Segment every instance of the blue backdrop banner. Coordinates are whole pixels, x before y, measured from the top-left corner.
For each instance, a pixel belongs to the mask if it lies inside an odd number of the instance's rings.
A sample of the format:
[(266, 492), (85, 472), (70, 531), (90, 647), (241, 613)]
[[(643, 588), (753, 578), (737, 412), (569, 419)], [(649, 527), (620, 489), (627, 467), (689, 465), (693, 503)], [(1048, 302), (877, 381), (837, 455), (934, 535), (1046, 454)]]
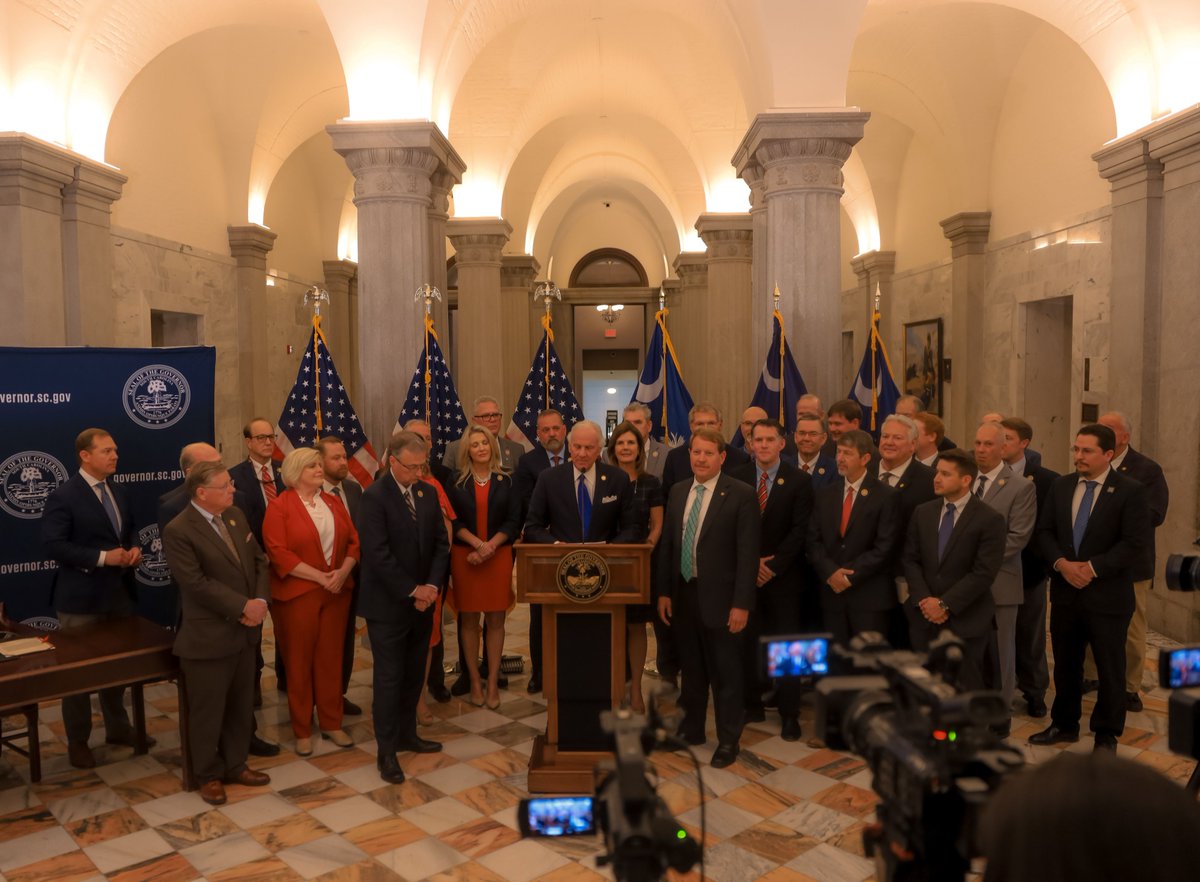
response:
[(0, 440), (0, 598), (12, 619), (24, 620), (54, 616), (50, 592), (56, 564), (45, 555), (40, 539), (40, 519), (48, 494), (79, 470), (73, 444), (78, 433), (91, 426), (109, 430), (118, 447), (118, 470), (111, 480), (127, 494), (144, 560), (135, 573), (139, 613), (164, 625), (174, 625), (176, 602), (156, 525), (157, 498), (180, 482), (179, 453), (185, 443), (214, 440), (215, 348), (203, 347), (140, 349), (96, 348), (0, 348), (0, 423), (5, 427)]

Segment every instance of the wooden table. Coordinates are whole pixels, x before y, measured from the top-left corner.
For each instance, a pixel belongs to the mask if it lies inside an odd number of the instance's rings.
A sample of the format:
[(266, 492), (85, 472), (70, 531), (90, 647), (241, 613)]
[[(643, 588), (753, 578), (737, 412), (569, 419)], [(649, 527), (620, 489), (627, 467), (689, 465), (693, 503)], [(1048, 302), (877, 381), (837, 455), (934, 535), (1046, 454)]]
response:
[[(175, 633), (140, 617), (128, 617), (64, 631), (42, 632), (6, 621), (1, 628), (27, 636), (44, 636), (55, 649), (11, 659), (0, 659), (0, 715), (22, 713), (26, 719), (27, 755), (30, 761), (31, 780), (36, 783), (41, 777), (37, 708), (39, 703), (116, 686), (131, 686), (136, 754), (147, 753), (143, 685), (157, 681), (174, 680), (179, 691), (180, 734), (185, 788), (195, 789), (187, 745), (186, 704), (178, 660), (172, 651)], [(6, 744), (21, 733), (13, 733), (5, 737)]]

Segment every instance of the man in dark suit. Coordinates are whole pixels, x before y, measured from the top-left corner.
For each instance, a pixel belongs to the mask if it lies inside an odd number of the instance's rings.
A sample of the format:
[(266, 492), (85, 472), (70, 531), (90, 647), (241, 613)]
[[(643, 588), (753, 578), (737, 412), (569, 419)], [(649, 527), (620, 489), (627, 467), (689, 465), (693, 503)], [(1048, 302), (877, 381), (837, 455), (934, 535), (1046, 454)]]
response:
[(959, 673), (958, 686), (967, 690), (983, 688), (982, 666), (992, 625), (993, 603), (991, 587), (1003, 561), (1006, 531), (1004, 518), (970, 492), (978, 470), (972, 457), (963, 450), (943, 451), (933, 480), (937, 498), (917, 506), (909, 526), (902, 560), (910, 594), (904, 606), (911, 625), (913, 646), (924, 652), (942, 629), (948, 629), (965, 642), (964, 661)]
[(1126, 644), (1126, 676), (1127, 710), (1138, 713), (1143, 709), (1140, 697), (1146, 652), (1146, 600), (1155, 572), (1155, 548), (1154, 531), (1164, 523), (1169, 503), (1169, 489), (1162, 469), (1158, 463), (1130, 446), (1132, 428), (1129, 418), (1121, 412), (1111, 412), (1101, 416), (1098, 422), (1112, 429), (1116, 438), (1116, 445), (1111, 467), (1119, 473), (1134, 478), (1147, 487), (1152, 526), (1151, 542), (1145, 551), (1142, 563), (1135, 575), (1135, 609), (1129, 625)]
[(828, 439), (822, 451), (828, 456), (836, 458), (836, 449), (840, 437), (847, 432), (861, 429), (863, 414), (861, 406), (855, 401), (851, 399), (843, 399), (834, 402), (830, 407), (826, 419), (826, 423), (828, 430)]
[[(895, 408), (895, 414), (915, 419), (916, 415), (925, 411), (925, 403), (920, 397), (905, 394), (900, 396), (897, 400)], [(954, 449), (958, 446), (944, 435), (944, 427), (942, 437), (937, 441), (936, 450), (941, 451)], [(931, 466), (931, 463), (924, 463)]]
[[(675, 483), (692, 479), (689, 450), (685, 444), (673, 449), (668, 453), (662, 476), (662, 482), (664, 497), (669, 497), (670, 490)], [(698, 428), (712, 428), (721, 433), (723, 424), (720, 411), (713, 404), (702, 402), (693, 406), (689, 412), (688, 418), (690, 431), (694, 433)], [(750, 457), (744, 451), (726, 447), (723, 471), (728, 472), (733, 468), (750, 462)]]
[[(1046, 654), (1048, 568), (1041, 556), (1037, 539), (1032, 537), (1021, 554), (1023, 599), (1017, 611), (1016, 634), (1016, 667), (1017, 687), (1025, 699), (1029, 716), (1039, 718), (1046, 716), (1045, 694), (1049, 686), (1049, 672)], [(1039, 517), (1053, 481), (1059, 477), (1058, 473), (1029, 462), (1023, 455), (1033, 436), (1032, 426), (1021, 418), (1009, 417), (1001, 422), (1005, 438), (1002, 457), (1007, 466), (1034, 486), (1037, 509)]]
[[(513, 473), (520, 457), (525, 451), (521, 444), (505, 436), (502, 431), (503, 417), (498, 400), (489, 396), (480, 396), (475, 400), (470, 423), (485, 427), (495, 436), (500, 448), (502, 470), (509, 474)], [(447, 444), (443, 458), (443, 463), (453, 474), (458, 472), (458, 439)]]
[(1135, 602), (1133, 584), (1144, 561), (1144, 550), (1151, 539), (1153, 530), (1145, 485), (1110, 468), (1116, 439), (1110, 428), (1093, 423), (1078, 430), (1072, 450), (1076, 473), (1055, 480), (1040, 516), (1036, 535), (1044, 559), (1051, 562), (1051, 636), (1055, 658), (1054, 681), (1057, 694), (1051, 712), (1052, 725), (1029, 738), (1031, 744), (1048, 744), (1078, 741), (1085, 647), (1091, 646), (1099, 674), (1098, 699), (1090, 721), (1097, 749), (1116, 749), (1117, 737), (1123, 732), (1126, 712), (1125, 677), (1125, 639)]
[(418, 737), (416, 729), (416, 709), (425, 676), (425, 666), (437, 597), (449, 566), (449, 542), (436, 493), (419, 479), (429, 451), (422, 437), (410, 431), (395, 432), (388, 444), (389, 472), (364, 491), (359, 514), (361, 547), (359, 612), (366, 620), (373, 653), (373, 711), (377, 749), (377, 766), (382, 778), (389, 783), (402, 783), (405, 777), (396, 757), (397, 751), (438, 752), (442, 744)]
[[(566, 463), (566, 428), (561, 413), (553, 409), (547, 409), (539, 413), (536, 424), (538, 446), (519, 457), (514, 481), (522, 500), (521, 514), (524, 525), (538, 478), (543, 471)], [(541, 691), (543, 666), (542, 649), (542, 604), (529, 604), (529, 645), (531, 669), (526, 691), (532, 694)], [(455, 688), (461, 690), (455, 694), (466, 694), (469, 690), (469, 679), (466, 674), (464, 663), (463, 673)]]
[[(264, 418), (258, 417), (250, 420), (242, 430), (248, 458), (228, 469), (237, 489), (243, 494), (246, 507), (244, 512), (256, 541), (263, 547), (262, 526), (267, 504), (286, 489), (281, 476), (272, 459), (275, 449), (276, 433), (271, 423)], [(286, 691), (287, 678), (282, 655), (276, 647), (275, 669), (278, 691)], [(256, 669), (255, 686), (256, 694), (261, 694), (261, 674), (264, 664), (261, 642), (256, 648)]]
[(820, 594), (825, 628), (833, 633), (835, 641), (844, 645), (856, 634), (868, 631), (887, 634), (890, 610), (895, 606), (894, 563), (900, 531), (904, 528), (897, 515), (898, 499), (896, 491), (881, 484), (869, 467), (875, 445), (867, 432), (852, 429), (843, 434), (837, 446), (837, 466), (841, 481), (816, 490), (813, 516), (810, 520), (807, 542), (807, 555), (822, 585)]
[(839, 479), (835, 457), (824, 452), (828, 439), (828, 428), (823, 417), (814, 412), (803, 412), (798, 415), (795, 439), (798, 455), (797, 467), (812, 478), (814, 489), (834, 483)]
[[(808, 522), (813, 506), (812, 479), (781, 458), (786, 430), (777, 420), (761, 419), (753, 427), (750, 444), (756, 461), (733, 469), (729, 476), (751, 486), (755, 491), (761, 518), (761, 539), (756, 586), (755, 615), (751, 616), (743, 639), (744, 695), (747, 723), (765, 720), (759, 638), (764, 635), (788, 635), (801, 631), (801, 602), (806, 571), (804, 553)], [(781, 737), (793, 742), (800, 737), (799, 710), (800, 692), (796, 683), (785, 679), (777, 684), (778, 707), (781, 719)]]
[[(108, 480), (116, 472), (118, 457), (116, 442), (106, 430), (90, 427), (79, 434), (75, 444), (80, 470), (47, 498), (41, 525), (42, 542), (47, 556), (59, 563), (52, 582), (52, 598), (61, 628), (66, 630), (133, 614), (134, 589), (132, 575), (142, 556), (134, 535), (132, 515), (123, 492)], [(93, 768), (96, 762), (88, 744), (92, 726), (90, 694), (68, 696), (62, 700), (62, 716), (68, 740), (68, 759), (76, 768)], [(100, 705), (105, 724), (105, 741), (111, 744), (134, 745), (134, 732), (123, 704), (124, 687), (100, 690)]]
[(937, 415), (922, 411), (912, 415), (911, 419), (918, 425), (919, 432), (914, 457), (918, 462), (931, 468), (935, 466), (937, 458), (945, 438), (945, 425)]
[(682, 663), (680, 704), (685, 714), (679, 732), (691, 744), (704, 744), (709, 688), (713, 693), (718, 745), (710, 763), (719, 769), (736, 761), (744, 719), (743, 634), (755, 605), (761, 534), (760, 511), (753, 488), (721, 472), (725, 456), (725, 442), (719, 431), (702, 427), (694, 431), (689, 443), (691, 480), (675, 484), (667, 504), (659, 547), (657, 602), (659, 615), (672, 623)]
[[(347, 453), (343, 441), (335, 436), (325, 436), (318, 441), (316, 445), (321, 454), (324, 474), (323, 490), (341, 500), (350, 515), (351, 522), (357, 531), (363, 488), (349, 477), (349, 469)], [(357, 585), (352, 589), (344, 640), (342, 670), (343, 715), (362, 715), (362, 708), (346, 697), (353, 666), (357, 628), (357, 610), (359, 591)]]
[[(157, 507), (157, 523), (160, 537), (165, 537), (166, 526), (190, 505), (191, 501), (187, 491), (186, 478), (194, 465), (204, 462), (221, 462), (220, 454), (212, 445), (202, 442), (185, 445), (180, 454), (180, 467), (186, 481), (159, 497)], [(250, 739), (249, 754), (257, 756), (274, 756), (280, 753), (279, 745), (261, 738), (257, 730), (257, 721), (252, 717), (253, 732)], [(245, 496), (240, 490), (234, 489), (233, 505), (245, 513)], [(255, 683), (254, 694), (254, 707), (261, 706), (261, 693)], [(172, 572), (172, 587), (178, 594), (181, 590)], [(259, 652), (255, 649), (256, 658)]]
[(189, 744), (195, 772), (201, 783), (200, 796), (212, 806), (226, 803), (223, 782), (262, 787), (270, 782), (269, 775), (249, 769), (246, 762), (254, 729), (253, 692), (255, 652), (270, 593), (267, 558), (251, 534), (245, 515), (233, 505), (235, 485), (221, 462), (201, 461), (190, 468), (184, 486), (191, 503), (167, 525), (163, 538), (168, 563), (180, 588), (183, 613), (174, 648), (185, 677)]

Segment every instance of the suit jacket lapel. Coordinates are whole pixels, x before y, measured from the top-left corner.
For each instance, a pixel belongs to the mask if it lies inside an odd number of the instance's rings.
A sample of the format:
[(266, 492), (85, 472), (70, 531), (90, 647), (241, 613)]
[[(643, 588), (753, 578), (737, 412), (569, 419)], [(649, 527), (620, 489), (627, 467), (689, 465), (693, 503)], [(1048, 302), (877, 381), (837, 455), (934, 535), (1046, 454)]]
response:
[(241, 566), (242, 562), (226, 544), (206, 517), (188, 502), (195, 529), (207, 538), (204, 539), (231, 560)]
[(697, 537), (697, 544), (707, 533), (719, 509), (723, 504), (728, 488), (727, 483), (729, 479), (721, 472), (716, 482), (713, 486), (711, 498), (699, 533)]
[[(970, 522), (976, 515), (979, 505), (987, 504), (977, 498), (970, 498), (972, 494), (967, 494), (966, 504), (957, 519), (939, 563), (939, 570), (941, 563), (949, 559), (952, 550)], [(937, 509), (939, 519), (941, 516), (941, 509)]]
[[(860, 517), (860, 510), (865, 507), (871, 497), (872, 491), (876, 490), (880, 483), (877, 478), (873, 477), (868, 470), (864, 477), (852, 506), (849, 520), (847, 524), (846, 535), (850, 534)], [(845, 481), (843, 478), (841, 495), (843, 502), (845, 497)], [(840, 527), (840, 505), (838, 515)]]
[[(82, 485), (83, 491), (91, 500), (90, 505), (93, 509), (94, 514), (109, 530), (115, 540), (120, 543), (120, 537), (114, 529), (94, 487), (81, 474), (77, 476)], [(117, 502), (115, 494), (111, 494), (111, 488), (104, 482), (105, 490), (109, 492), (115, 509), (121, 519), (125, 516), (121, 511), (121, 507)]]
[(1096, 491), (1096, 495), (1084, 534), (1085, 540), (1093, 520), (1101, 510), (1106, 510), (1105, 500), (1116, 492), (1113, 486), (1113, 477), (1116, 471), (1110, 469), (1108, 474), (1104, 483), (1097, 487)]

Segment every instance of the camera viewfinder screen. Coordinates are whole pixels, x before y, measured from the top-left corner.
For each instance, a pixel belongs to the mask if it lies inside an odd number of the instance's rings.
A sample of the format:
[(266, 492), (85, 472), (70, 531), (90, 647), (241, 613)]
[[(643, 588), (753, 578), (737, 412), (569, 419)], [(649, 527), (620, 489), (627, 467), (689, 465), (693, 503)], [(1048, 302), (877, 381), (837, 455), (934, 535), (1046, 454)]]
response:
[(1200, 648), (1188, 648), (1170, 652), (1169, 665), (1169, 680), (1167, 685), (1172, 688), (1200, 686)]
[(767, 677), (814, 677), (823, 676), (828, 673), (828, 647), (829, 641), (827, 637), (809, 637), (796, 639), (769, 640), (766, 647)]
[(533, 798), (528, 801), (528, 828), (531, 834), (545, 836), (562, 836), (594, 833), (593, 797), (555, 797), (553, 798)]

